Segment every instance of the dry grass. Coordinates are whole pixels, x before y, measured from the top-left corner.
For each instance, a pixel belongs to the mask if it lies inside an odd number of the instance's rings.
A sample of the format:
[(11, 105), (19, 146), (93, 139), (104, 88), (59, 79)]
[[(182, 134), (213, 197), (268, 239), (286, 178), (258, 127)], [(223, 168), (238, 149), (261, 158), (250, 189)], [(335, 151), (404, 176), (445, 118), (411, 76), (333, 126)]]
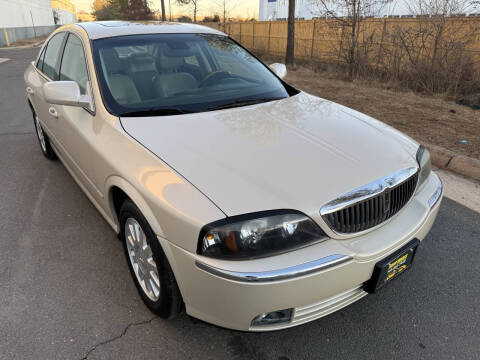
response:
[[(326, 73), (316, 73), (311, 70), (299, 67), (296, 71), (289, 70), (286, 81), (299, 89), (320, 97), (337, 102), (371, 116), (392, 126), (416, 139), (417, 141), (437, 145), (451, 150), (461, 154), (480, 159), (480, 111), (456, 104), (452, 101), (440, 97), (419, 95), (412, 92), (402, 92), (391, 90), (384, 83), (359, 81), (349, 82), (332, 78)], [(465, 144), (460, 140), (468, 140)]]

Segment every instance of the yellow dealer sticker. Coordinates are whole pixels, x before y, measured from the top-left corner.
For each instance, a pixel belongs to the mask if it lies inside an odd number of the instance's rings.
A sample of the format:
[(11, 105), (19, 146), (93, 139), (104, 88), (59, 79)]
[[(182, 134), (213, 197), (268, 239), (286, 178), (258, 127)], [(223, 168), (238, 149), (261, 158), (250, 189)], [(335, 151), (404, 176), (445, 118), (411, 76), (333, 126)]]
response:
[(371, 279), (365, 283), (364, 287), (365, 291), (372, 293), (374, 292), (388, 282), (392, 280), (409, 268), (412, 262), (418, 245), (421, 241), (415, 239), (396, 252), (387, 257), (376, 264)]

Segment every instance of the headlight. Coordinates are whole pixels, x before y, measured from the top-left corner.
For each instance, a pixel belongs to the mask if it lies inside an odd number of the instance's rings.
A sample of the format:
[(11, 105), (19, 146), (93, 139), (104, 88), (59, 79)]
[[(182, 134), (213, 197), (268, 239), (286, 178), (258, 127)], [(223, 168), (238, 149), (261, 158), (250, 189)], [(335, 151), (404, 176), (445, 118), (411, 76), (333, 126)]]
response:
[(298, 212), (285, 210), (270, 211), (232, 217), (220, 220), (204, 226), (200, 234), (198, 249), (198, 253), (205, 256), (223, 259), (247, 259), (263, 257), (282, 252), (295, 248), (301, 247), (326, 238), (325, 234), (318, 225), (305, 215)]
[(424, 182), (427, 179), (431, 172), (431, 162), (430, 155), (429, 151), (423, 146), (421, 144), (416, 154), (416, 158), (420, 168), (419, 173), (418, 184), (417, 188), (419, 188)]

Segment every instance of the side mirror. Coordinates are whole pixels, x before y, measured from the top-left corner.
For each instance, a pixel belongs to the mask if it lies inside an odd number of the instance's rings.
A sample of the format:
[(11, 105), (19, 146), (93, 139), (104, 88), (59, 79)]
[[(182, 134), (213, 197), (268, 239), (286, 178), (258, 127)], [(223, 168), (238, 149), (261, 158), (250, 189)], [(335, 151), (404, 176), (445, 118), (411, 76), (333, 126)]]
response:
[(51, 81), (53, 82), (48, 82), (43, 85), (43, 89), (45, 98), (47, 102), (52, 104), (72, 106), (83, 107), (91, 107), (92, 103), (92, 98), (88, 95), (80, 95), (80, 89), (77, 83), (73, 81)]
[(278, 77), (282, 79), (286, 76), (287, 72), (287, 69), (285, 64), (278, 63), (274, 63), (270, 65), (269, 66), (269, 67)]

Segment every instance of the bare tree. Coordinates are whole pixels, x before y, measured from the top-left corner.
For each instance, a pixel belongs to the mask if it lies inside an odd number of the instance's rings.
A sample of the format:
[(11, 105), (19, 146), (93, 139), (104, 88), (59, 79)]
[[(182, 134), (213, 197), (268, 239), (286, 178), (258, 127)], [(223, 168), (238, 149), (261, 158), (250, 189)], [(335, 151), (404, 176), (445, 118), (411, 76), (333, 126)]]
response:
[(408, 28), (394, 27), (392, 36), (399, 45), (398, 49), (400, 54), (406, 54), (405, 59), (397, 62), (402, 64), (401, 78), (406, 79), (410, 87), (416, 90), (429, 93), (446, 93), (455, 96), (471, 92), (479, 86), (478, 77), (472, 54), (469, 50), (480, 34), (480, 28), (477, 23), (460, 16), (475, 9), (475, 3), (469, 0), (409, 0), (407, 4), (409, 11), (417, 16), (416, 25)]
[(176, 0), (177, 4), (178, 4), (182, 6), (187, 6), (191, 8), (193, 12), (193, 22), (196, 23), (197, 21), (196, 16), (197, 18), (197, 14), (199, 2), (201, 0)]
[(432, 17), (436, 17), (441, 16), (445, 17), (466, 12), (468, 9), (474, 5), (475, 1), (465, 0), (411, 0), (407, 2), (407, 7), (410, 12), (416, 15), (428, 15)]
[(223, 25), (223, 32), (226, 33), (226, 22), (227, 22), (231, 12), (238, 6), (238, 0), (216, 0), (214, 3), (214, 7), (213, 11), (221, 13), (221, 16)]
[(295, 34), (295, 0), (289, 0), (288, 13), (288, 17), (287, 40), (287, 45), (286, 50), (285, 61), (286, 65), (292, 66), (294, 63), (294, 56)]
[(352, 80), (356, 75), (360, 61), (359, 57), (361, 56), (358, 47), (361, 27), (365, 19), (378, 15), (386, 4), (392, 0), (313, 0), (311, 6), (311, 10), (315, 15), (323, 17), (330, 18), (329, 24), (334, 26), (336, 32), (340, 28), (342, 36), (340, 43), (339, 55), (346, 61), (348, 68), (348, 76)]
[(407, 7), (411, 13), (421, 16), (422, 20), (421, 22), (422, 32), (428, 34), (433, 39), (431, 59), (431, 66), (432, 70), (436, 66), (439, 56), (441, 56), (440, 52), (444, 37), (448, 31), (447, 26), (448, 17), (457, 14), (463, 14), (471, 5), (469, 0), (412, 0), (407, 2)]

